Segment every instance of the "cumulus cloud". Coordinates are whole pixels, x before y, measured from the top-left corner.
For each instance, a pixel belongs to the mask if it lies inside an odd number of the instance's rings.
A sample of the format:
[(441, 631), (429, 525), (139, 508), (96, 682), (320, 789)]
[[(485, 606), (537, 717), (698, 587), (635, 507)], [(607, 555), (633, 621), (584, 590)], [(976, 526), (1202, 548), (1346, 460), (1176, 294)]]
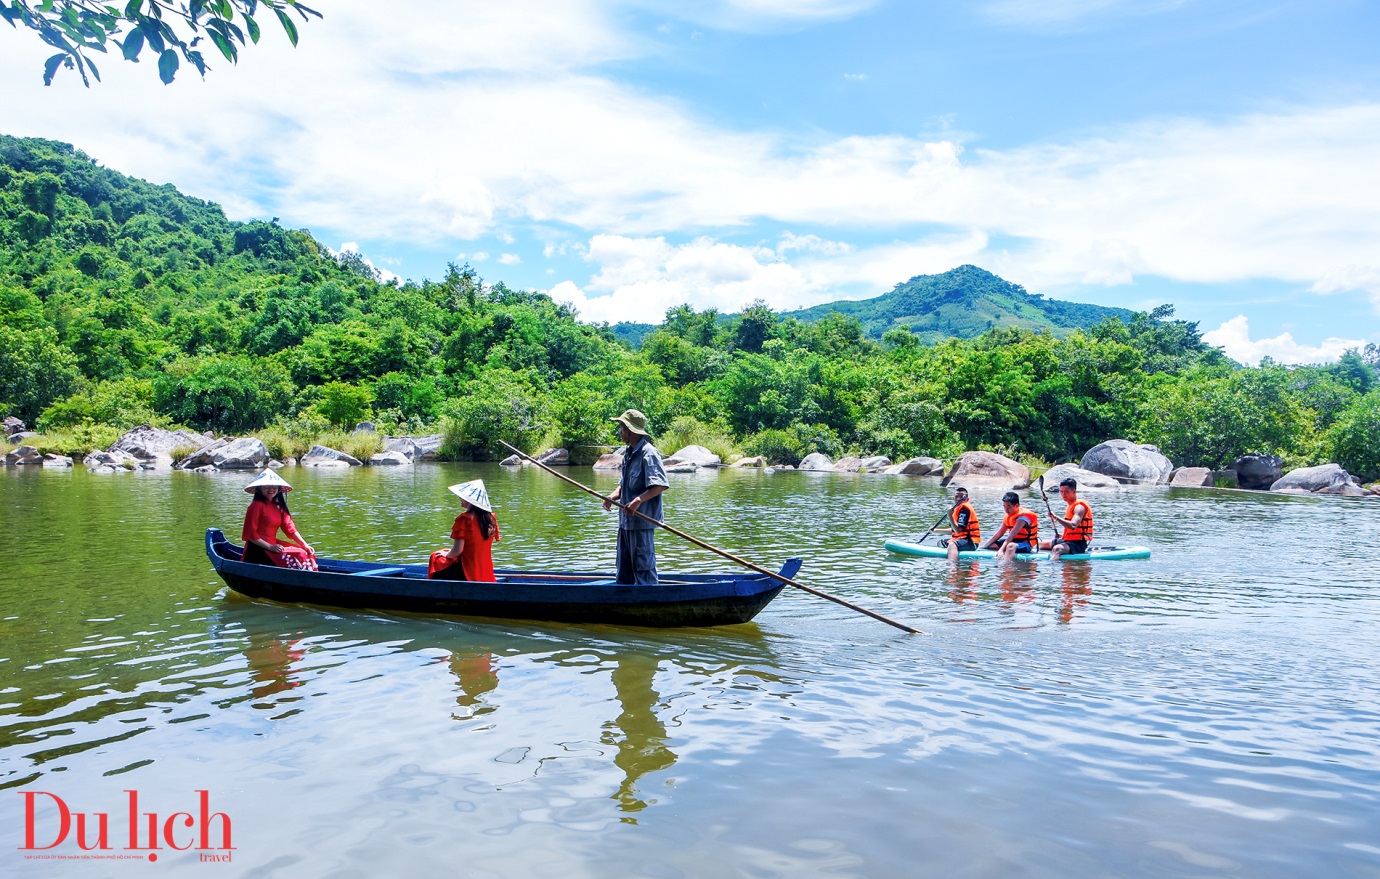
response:
[(1227, 356), (1246, 365), (1258, 365), (1263, 358), (1268, 356), (1278, 363), (1290, 365), (1334, 362), (1348, 349), (1365, 347), (1365, 339), (1328, 338), (1319, 345), (1311, 346), (1298, 343), (1288, 331), (1269, 339), (1251, 340), (1247, 316), (1239, 315), (1224, 323), (1215, 330), (1203, 333), (1203, 338), (1208, 344), (1221, 347)]

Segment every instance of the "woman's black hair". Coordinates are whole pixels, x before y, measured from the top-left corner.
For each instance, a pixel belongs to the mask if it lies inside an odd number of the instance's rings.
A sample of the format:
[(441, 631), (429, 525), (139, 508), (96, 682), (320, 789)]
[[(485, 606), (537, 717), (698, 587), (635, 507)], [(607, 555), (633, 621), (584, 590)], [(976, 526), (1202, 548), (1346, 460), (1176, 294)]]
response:
[[(291, 515), (285, 499), (286, 492), (280, 489), (276, 495), (272, 502), (285, 513)], [(255, 487), (255, 498), (268, 502), (261, 492), (263, 486)]]
[(493, 514), (476, 506), (472, 505), (469, 507), (474, 514), (480, 529), (481, 535), (487, 540), (491, 537), (496, 529), (496, 523)]

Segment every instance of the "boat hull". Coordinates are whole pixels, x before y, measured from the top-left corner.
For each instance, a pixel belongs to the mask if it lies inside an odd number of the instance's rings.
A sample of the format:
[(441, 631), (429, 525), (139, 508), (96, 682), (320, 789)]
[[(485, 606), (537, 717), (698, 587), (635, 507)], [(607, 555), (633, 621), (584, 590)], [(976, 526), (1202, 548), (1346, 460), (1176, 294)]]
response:
[[(1060, 558), (1064, 561), (1145, 559), (1150, 557), (1150, 548), (1141, 546), (1131, 547), (1093, 547), (1091, 552), (1079, 554), (1065, 554)], [(889, 540), (884, 543), (884, 547), (893, 554), (914, 557), (947, 558), (947, 549), (936, 545), (924, 545), (895, 540)], [(992, 550), (960, 551), (957, 556), (961, 559), (993, 559), (997, 557), (997, 552)], [(1016, 554), (1016, 559), (1037, 561), (1050, 559), (1050, 553), (1045, 551), (1026, 554)]]
[[(779, 594), (785, 584), (764, 574), (664, 576), (659, 584), (642, 586), (613, 583), (610, 574), (496, 571), (498, 582), (475, 582), (426, 579), (426, 567), (318, 558), (319, 571), (312, 572), (239, 561), (241, 548), (229, 542), (219, 529), (207, 529), (206, 550), (215, 570), (232, 590), (247, 596), (283, 602), (447, 615), (555, 622), (602, 623), (656, 627), (696, 627), (730, 625), (749, 621)], [(781, 576), (790, 578), (801, 564), (793, 558), (782, 567)]]

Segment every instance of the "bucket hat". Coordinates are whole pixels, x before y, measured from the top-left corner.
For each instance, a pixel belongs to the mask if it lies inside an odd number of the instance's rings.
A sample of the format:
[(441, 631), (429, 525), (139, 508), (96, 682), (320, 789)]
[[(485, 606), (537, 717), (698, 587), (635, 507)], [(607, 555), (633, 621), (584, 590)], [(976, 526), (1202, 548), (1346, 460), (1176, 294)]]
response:
[(449, 486), (448, 490), (455, 494), (472, 506), (482, 509), (488, 512), (492, 512), (492, 507), (488, 493), (482, 479), (478, 479)]
[(611, 420), (622, 424), (634, 433), (644, 436), (648, 436), (649, 432), (647, 428), (647, 418), (641, 411), (634, 409), (627, 409), (619, 416)]
[(274, 486), (280, 487), (283, 492), (292, 491), (292, 487), (274, 471), (270, 469), (266, 470), (243, 488), (247, 493), (254, 493), (255, 489), (259, 487)]

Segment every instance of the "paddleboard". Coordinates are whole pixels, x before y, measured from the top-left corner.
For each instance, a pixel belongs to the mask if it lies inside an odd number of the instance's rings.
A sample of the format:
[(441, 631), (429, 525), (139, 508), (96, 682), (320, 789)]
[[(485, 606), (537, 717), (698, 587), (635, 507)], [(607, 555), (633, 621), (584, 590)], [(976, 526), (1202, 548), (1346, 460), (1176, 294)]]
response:
[[(1060, 560), (1076, 561), (1081, 560), (1117, 560), (1150, 558), (1151, 552), (1148, 547), (1140, 546), (1117, 547), (1111, 546), (1093, 546), (1090, 552), (1081, 554), (1064, 554)], [(937, 545), (923, 545), (893, 539), (885, 542), (884, 546), (889, 552), (899, 555), (915, 557), (947, 558), (947, 550)], [(959, 559), (989, 559), (996, 558), (998, 554), (996, 550), (976, 550), (958, 552)], [(1050, 560), (1050, 554), (1047, 550), (1026, 554), (1017, 554), (1015, 559), (1036, 560)]]

